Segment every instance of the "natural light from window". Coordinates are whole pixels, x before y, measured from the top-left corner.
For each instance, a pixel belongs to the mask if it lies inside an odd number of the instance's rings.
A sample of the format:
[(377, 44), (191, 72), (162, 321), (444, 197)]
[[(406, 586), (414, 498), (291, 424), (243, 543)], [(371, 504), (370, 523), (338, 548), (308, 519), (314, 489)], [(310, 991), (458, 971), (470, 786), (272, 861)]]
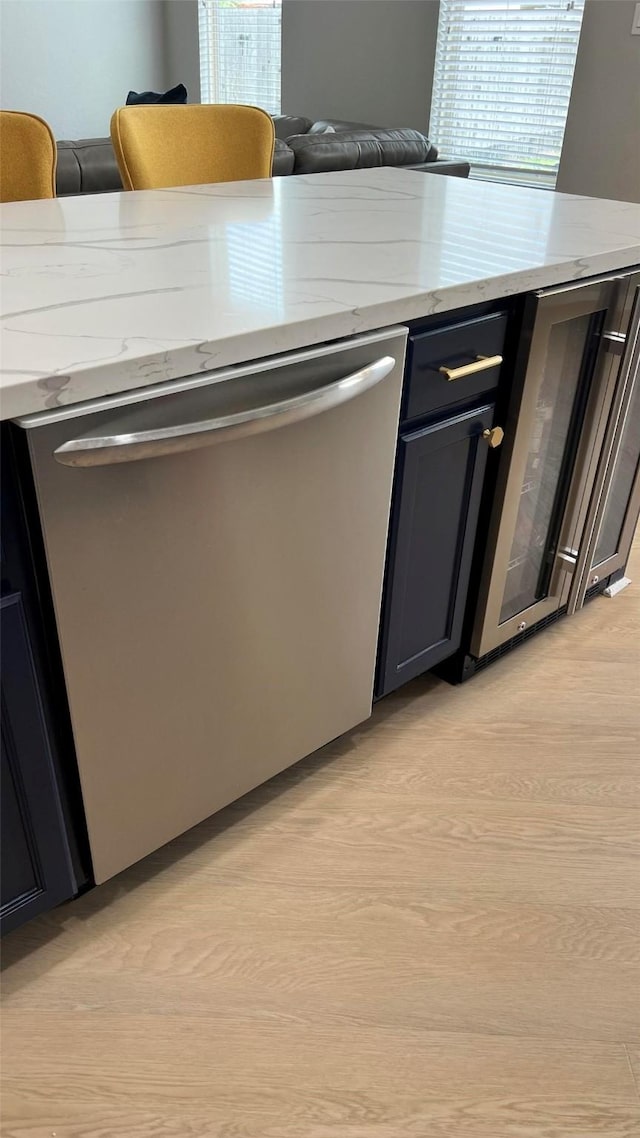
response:
[(554, 187), (558, 170), (585, 0), (445, 0), (441, 0), (429, 134), (443, 157), (469, 160), (473, 176)]
[(199, 0), (199, 22), (201, 97), (202, 103), (235, 103), (257, 105), (272, 114), (280, 113), (281, 102), (281, 0)]

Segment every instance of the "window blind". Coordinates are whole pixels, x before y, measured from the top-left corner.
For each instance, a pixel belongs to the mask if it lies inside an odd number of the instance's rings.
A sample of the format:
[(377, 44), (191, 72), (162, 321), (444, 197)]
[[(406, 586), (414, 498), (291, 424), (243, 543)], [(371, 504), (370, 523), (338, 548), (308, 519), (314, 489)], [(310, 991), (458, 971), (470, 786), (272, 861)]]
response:
[(257, 105), (272, 114), (279, 114), (281, 95), (281, 0), (199, 0), (199, 23), (201, 98), (203, 103), (235, 103)]
[(440, 8), (430, 126), (430, 136), (444, 157), (470, 160), (473, 174), (502, 180), (554, 186), (558, 169), (585, 0), (440, 0)]

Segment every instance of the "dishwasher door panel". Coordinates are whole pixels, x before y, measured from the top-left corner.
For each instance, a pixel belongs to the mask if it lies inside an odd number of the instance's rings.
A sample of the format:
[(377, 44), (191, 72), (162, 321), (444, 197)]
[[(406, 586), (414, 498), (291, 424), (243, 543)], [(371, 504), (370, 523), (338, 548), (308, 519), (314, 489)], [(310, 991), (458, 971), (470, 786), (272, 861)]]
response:
[(164, 457), (85, 468), (61, 466), (51, 453), (81, 433), (100, 428), (105, 412), (28, 431), (56, 611), (96, 881), (101, 882), (368, 717), (371, 710), (377, 634), (403, 362), (404, 331), (392, 338), (364, 340), (371, 362), (390, 351), (397, 363), (388, 377), (341, 406), (277, 430)]

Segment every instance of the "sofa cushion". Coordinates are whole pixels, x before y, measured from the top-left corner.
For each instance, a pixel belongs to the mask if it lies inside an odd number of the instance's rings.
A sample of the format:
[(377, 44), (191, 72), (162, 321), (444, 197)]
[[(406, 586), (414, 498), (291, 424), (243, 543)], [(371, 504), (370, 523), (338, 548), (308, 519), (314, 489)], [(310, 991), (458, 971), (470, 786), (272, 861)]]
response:
[(299, 135), (288, 139), (288, 144), (295, 154), (294, 173), (308, 173), (388, 166), (403, 166), (431, 161), (437, 157), (437, 149), (419, 132), (409, 128), (349, 131), (332, 133)]
[(273, 116), (276, 138), (284, 140), (293, 135), (304, 134), (313, 126), (312, 121), (304, 116), (282, 115)]
[(292, 173), (294, 168), (295, 156), (293, 152), (289, 147), (286, 142), (276, 137), (274, 151), (272, 171), (274, 176), (284, 176)]
[(362, 130), (370, 131), (381, 129), (374, 124), (369, 124), (344, 120), (328, 119), (326, 120), (317, 120), (310, 126), (308, 134), (316, 134)]
[(74, 148), (74, 143), (67, 141), (57, 141), (56, 189), (57, 197), (80, 194), (82, 190), (80, 166)]
[(122, 182), (110, 138), (98, 138), (75, 141), (57, 141), (58, 159), (56, 176), (57, 194), (63, 196), (68, 194), (106, 192), (122, 189)]

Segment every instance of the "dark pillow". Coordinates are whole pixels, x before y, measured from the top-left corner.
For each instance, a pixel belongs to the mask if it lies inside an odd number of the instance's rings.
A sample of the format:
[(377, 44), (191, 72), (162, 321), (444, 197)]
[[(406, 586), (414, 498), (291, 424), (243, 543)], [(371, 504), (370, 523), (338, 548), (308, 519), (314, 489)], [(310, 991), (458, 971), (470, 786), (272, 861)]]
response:
[(138, 93), (134, 91), (129, 91), (126, 101), (126, 105), (141, 104), (186, 104), (187, 100), (187, 92), (186, 88), (183, 84), (179, 84), (164, 93), (158, 93), (149, 91)]

